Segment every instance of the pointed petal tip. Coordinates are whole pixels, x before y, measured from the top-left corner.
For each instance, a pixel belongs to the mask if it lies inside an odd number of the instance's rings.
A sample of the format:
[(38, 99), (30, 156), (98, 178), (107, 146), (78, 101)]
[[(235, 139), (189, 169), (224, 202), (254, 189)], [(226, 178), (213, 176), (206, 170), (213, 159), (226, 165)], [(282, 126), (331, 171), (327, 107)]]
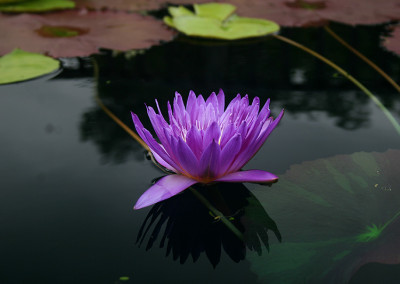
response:
[(142, 194), (134, 206), (134, 211), (154, 204), (169, 198), (177, 194), (198, 182), (198, 181), (192, 179), (182, 175), (173, 174), (165, 176), (160, 179), (152, 186), (148, 190)]

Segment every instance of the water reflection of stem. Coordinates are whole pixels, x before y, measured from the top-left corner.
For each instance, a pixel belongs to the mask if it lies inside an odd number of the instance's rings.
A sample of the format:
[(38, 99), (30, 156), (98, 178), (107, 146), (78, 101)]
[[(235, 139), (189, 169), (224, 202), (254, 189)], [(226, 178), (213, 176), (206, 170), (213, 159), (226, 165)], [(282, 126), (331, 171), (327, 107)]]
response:
[(330, 30), (329, 26), (324, 26), (325, 31), (326, 31), (334, 38), (340, 43), (351, 51), (374, 69), (383, 77), (399, 92), (400, 92), (400, 86), (388, 75), (380, 68), (374, 63), (354, 48), (345, 41), (331, 29)]
[(352, 82), (363, 91), (366, 95), (370, 97), (375, 104), (381, 109), (388, 119), (392, 124), (400, 136), (400, 125), (388, 110), (375, 95), (374, 95), (362, 84), (352, 76), (343, 69), (328, 59), (316, 52), (300, 44), (285, 37), (277, 35), (271, 35), (278, 39), (289, 44), (298, 48), (310, 54), (319, 59), (336, 70)]
[(196, 190), (194, 188), (190, 187), (191, 192), (211, 211), (212, 211), (214, 215), (219, 217), (222, 222), (241, 240), (243, 241), (244, 239), (243, 235), (228, 219), (224, 216), (222, 212), (221, 212), (217, 209), (201, 194)]
[(145, 149), (150, 152), (150, 149), (144, 141), (116, 116), (101, 102), (100, 98), (96, 95), (95, 97), (96, 101), (98, 104), (107, 115), (112, 119), (132, 137)]

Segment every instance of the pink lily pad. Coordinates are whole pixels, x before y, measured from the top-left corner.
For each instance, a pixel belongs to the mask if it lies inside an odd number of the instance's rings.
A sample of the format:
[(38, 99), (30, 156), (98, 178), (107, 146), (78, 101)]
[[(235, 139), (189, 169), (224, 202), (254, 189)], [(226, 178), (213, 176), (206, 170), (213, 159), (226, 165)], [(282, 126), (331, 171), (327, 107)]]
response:
[(62, 12), (40, 15), (24, 14), (13, 16), (0, 14), (0, 37), (2, 41), (0, 48), (0, 55), (6, 54), (15, 48), (21, 48), (27, 51), (45, 54), (55, 57), (65, 57), (86, 56), (98, 52), (99, 48), (103, 48), (124, 51), (135, 49), (144, 49), (158, 44), (162, 41), (167, 41), (173, 38), (174, 32), (168, 29), (159, 21), (151, 17), (121, 12), (106, 12), (66, 11)]
[(351, 25), (366, 24), (375, 24), (400, 19), (400, 3), (396, 0), (377, 1), (373, 0), (319, 0), (315, 1), (307, 0), (270, 0), (266, 1), (260, 0), (233, 0), (228, 2), (238, 7), (237, 14), (241, 16), (267, 19), (275, 22), (282, 26), (303, 26), (319, 24), (328, 21), (335, 21)]
[(395, 26), (397, 27), (394, 27), (391, 33), (388, 37), (384, 37), (383, 40), (383, 46), (388, 50), (400, 56), (400, 26)]

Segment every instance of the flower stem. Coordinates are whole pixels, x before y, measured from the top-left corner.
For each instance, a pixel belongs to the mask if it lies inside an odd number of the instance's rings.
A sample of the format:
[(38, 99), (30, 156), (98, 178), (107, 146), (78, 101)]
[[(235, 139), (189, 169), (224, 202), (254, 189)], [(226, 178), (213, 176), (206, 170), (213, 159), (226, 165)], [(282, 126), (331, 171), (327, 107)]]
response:
[(366, 87), (343, 69), (328, 59), (316, 52), (294, 41), (282, 36), (276, 35), (271, 35), (278, 39), (289, 44), (298, 48), (310, 54), (319, 59), (336, 70), (348, 79), (363, 91), (366, 95), (370, 97), (375, 104), (381, 109), (387, 118), (392, 124), (400, 136), (400, 125), (393, 116), (377, 97), (370, 92)]
[(220, 219), (227, 228), (231, 230), (240, 240), (244, 241), (244, 238), (242, 233), (225, 217), (222, 212), (221, 212), (217, 209), (201, 194), (198, 191), (191, 187), (189, 187), (189, 188), (194, 195), (211, 211), (212, 211), (214, 215), (220, 217)]
[(350, 45), (345, 41), (338, 35), (328, 26), (324, 26), (325, 31), (327, 32), (340, 43), (360, 58), (374, 69), (383, 77), (399, 92), (400, 92), (400, 86), (388, 75), (380, 68), (374, 63)]

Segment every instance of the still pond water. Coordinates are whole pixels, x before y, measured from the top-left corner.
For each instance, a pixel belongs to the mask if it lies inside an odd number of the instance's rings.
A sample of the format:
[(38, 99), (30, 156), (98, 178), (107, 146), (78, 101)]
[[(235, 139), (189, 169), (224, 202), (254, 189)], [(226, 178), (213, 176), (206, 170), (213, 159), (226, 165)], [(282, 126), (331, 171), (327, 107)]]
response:
[[(179, 36), (173, 41), (127, 57), (108, 52), (88, 58), (63, 60), (64, 68), (60, 73), (23, 83), (0, 86), (0, 189), (0, 283), (345, 283), (400, 283), (400, 222), (397, 214), (400, 210), (399, 174), (400, 168), (400, 138), (383, 114), (364, 94), (333, 70), (303, 52), (272, 38), (250, 39), (230, 43)], [(146, 157), (142, 148), (104, 113), (94, 99), (96, 95), (122, 120), (131, 128), (130, 109), (138, 114), (149, 128), (144, 104), (153, 105), (156, 97), (164, 108), (178, 90), (185, 98), (191, 89), (206, 96), (221, 87), (229, 100), (238, 93), (258, 96), (264, 101), (271, 97), (272, 114), (276, 115), (285, 107), (285, 116), (259, 153), (245, 168), (267, 170), (280, 176), (279, 182), (269, 187), (252, 184), (221, 186), (218, 190), (234, 223), (249, 237), (244, 245), (189, 192), (150, 208), (133, 211), (132, 206), (154, 179), (163, 175)], [(400, 122), (400, 95), (371, 69), (318, 28), (284, 29), (282, 34), (326, 55), (371, 89)], [(396, 80), (400, 82), (400, 59), (379, 47), (379, 36), (383, 31), (383, 26), (353, 28), (334, 24), (334, 29), (360, 51), (377, 63)], [(377, 235), (365, 235), (373, 225), (388, 225)], [(199, 188), (213, 202), (213, 190)], [(154, 224), (144, 223), (148, 214), (156, 219)]]

